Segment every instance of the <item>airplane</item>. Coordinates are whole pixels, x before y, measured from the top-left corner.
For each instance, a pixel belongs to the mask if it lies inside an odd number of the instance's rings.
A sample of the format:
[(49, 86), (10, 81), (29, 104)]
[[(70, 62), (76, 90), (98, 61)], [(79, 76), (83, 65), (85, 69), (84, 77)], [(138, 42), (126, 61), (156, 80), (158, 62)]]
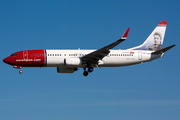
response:
[(22, 67), (57, 67), (57, 72), (60, 73), (73, 73), (79, 69), (77, 68), (83, 68), (84, 70), (83, 75), (86, 76), (90, 73), (93, 72), (94, 68), (101, 67), (117, 67), (133, 65), (146, 62), (149, 62), (158, 58), (159, 58), (163, 57), (164, 53), (173, 47), (177, 45), (175, 44), (170, 46), (162, 49), (163, 42), (167, 24), (167, 21), (161, 21), (158, 25), (152, 32), (144, 42), (144, 43), (138, 46), (124, 50), (119, 49), (117, 50), (112, 50), (112, 47), (113, 48), (125, 40), (126, 40), (130, 28), (128, 28), (121, 38), (114, 42), (100, 49), (96, 50), (79, 50), (81, 49), (73, 50), (52, 50), (48, 49), (42, 50), (26, 50), (14, 53), (4, 59), (3, 58), (3, 62), (13, 66), (13, 68), (17, 68), (20, 69), (19, 73), (23, 74)]

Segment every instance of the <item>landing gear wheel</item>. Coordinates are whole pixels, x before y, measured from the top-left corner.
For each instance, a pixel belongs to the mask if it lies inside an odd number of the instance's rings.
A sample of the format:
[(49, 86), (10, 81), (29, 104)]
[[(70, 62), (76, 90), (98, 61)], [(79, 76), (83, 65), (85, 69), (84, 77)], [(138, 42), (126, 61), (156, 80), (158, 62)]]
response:
[(93, 67), (89, 67), (88, 70), (88, 72), (92, 72), (94, 70)]
[(21, 70), (18, 72), (21, 74), (24, 72)]
[(88, 72), (86, 71), (84, 71), (83, 75), (86, 76), (88, 75)]

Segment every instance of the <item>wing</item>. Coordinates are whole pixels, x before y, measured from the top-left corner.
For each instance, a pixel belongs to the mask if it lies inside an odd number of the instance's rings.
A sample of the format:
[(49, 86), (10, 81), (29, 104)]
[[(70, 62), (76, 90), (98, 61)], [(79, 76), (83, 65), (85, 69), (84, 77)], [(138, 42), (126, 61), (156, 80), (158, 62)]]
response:
[(83, 62), (84, 63), (95, 64), (97, 65), (99, 60), (101, 60), (106, 56), (109, 54), (110, 50), (111, 49), (113, 48), (122, 42), (126, 39), (130, 28), (128, 28), (122, 37), (123, 38), (121, 38), (118, 40), (114, 42), (113, 43), (106, 46), (93, 52), (86, 55), (82, 57), (81, 58)]

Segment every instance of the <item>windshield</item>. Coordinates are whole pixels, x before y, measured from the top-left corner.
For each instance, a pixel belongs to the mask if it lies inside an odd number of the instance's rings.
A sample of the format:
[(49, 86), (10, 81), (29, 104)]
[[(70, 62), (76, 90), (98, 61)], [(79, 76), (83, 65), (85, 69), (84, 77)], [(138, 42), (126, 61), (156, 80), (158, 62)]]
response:
[(17, 56), (17, 54), (12, 54), (9, 56)]

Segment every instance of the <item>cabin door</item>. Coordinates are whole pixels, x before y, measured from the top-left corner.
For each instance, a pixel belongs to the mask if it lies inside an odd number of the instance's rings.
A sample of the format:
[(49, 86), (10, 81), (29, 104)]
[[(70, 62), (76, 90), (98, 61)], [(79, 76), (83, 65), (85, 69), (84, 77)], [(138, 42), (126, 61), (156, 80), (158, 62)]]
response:
[(138, 56), (139, 60), (142, 60), (142, 52), (139, 52)]
[(23, 52), (23, 57), (24, 59), (28, 59), (28, 52), (26, 51)]

